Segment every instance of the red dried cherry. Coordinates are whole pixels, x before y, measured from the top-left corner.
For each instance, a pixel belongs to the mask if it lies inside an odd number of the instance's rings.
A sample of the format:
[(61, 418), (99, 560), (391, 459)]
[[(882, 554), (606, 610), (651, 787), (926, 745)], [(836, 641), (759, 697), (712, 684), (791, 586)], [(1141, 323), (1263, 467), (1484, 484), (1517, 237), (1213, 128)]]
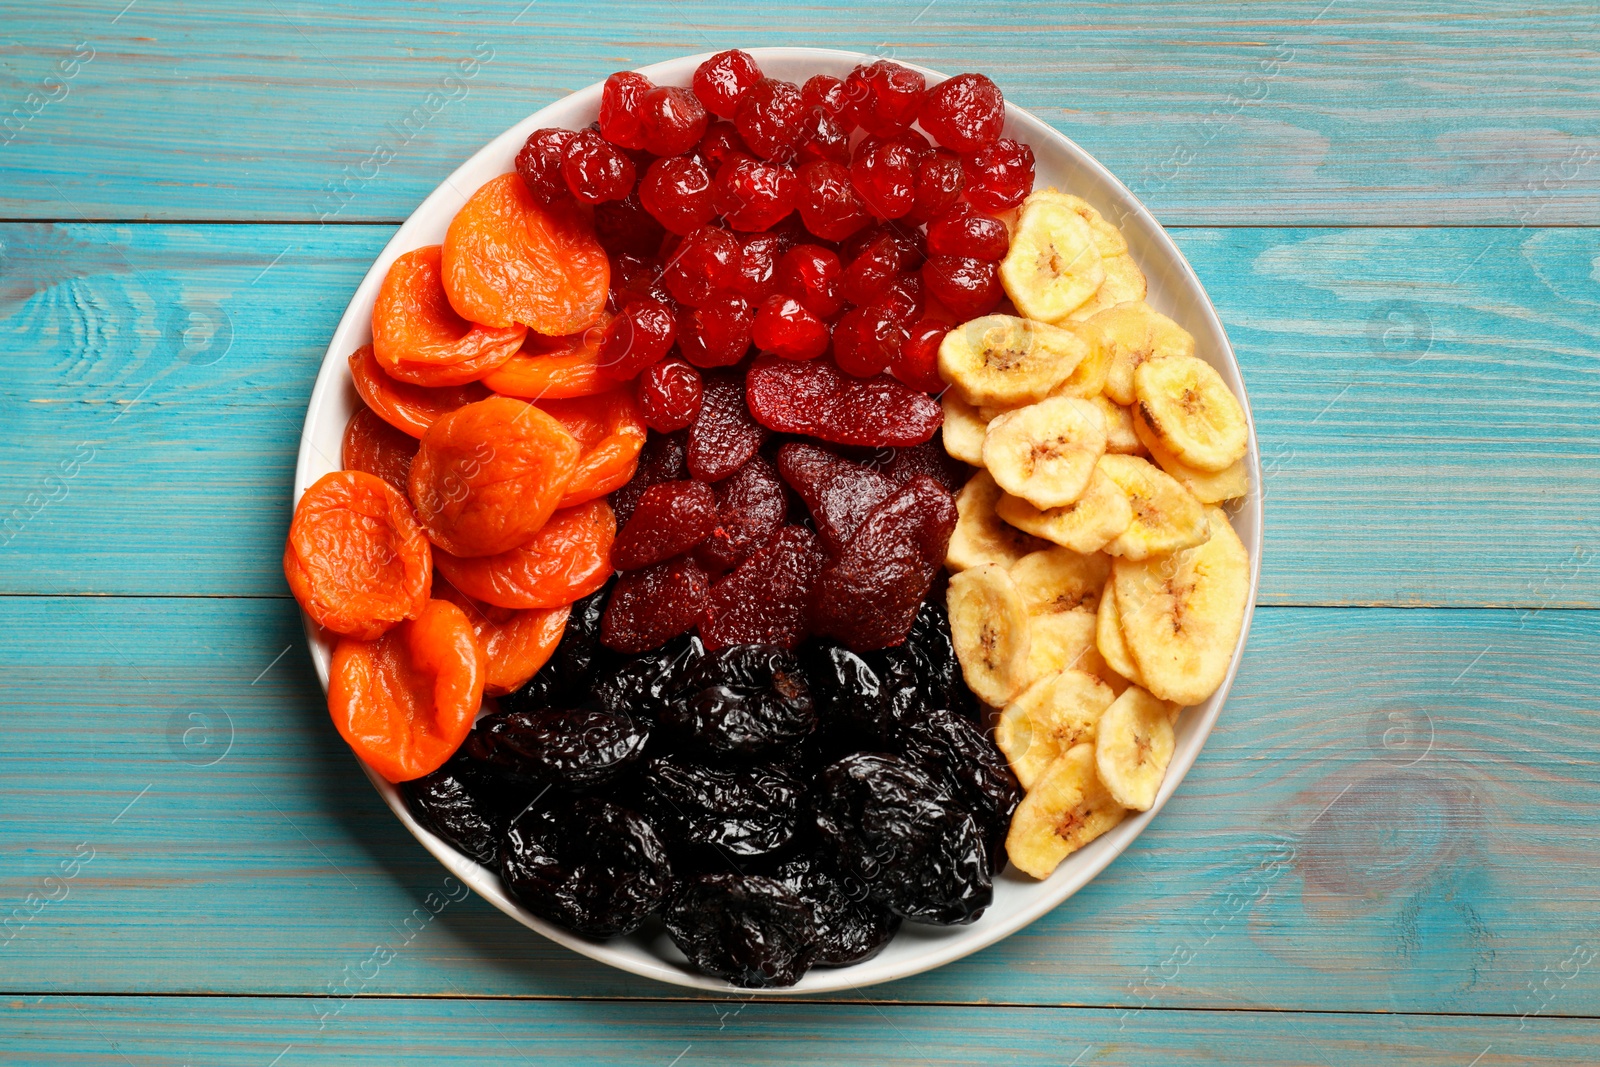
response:
[(534, 198), (540, 203), (547, 206), (565, 199), (571, 194), (562, 173), (562, 163), (568, 143), (577, 135), (574, 131), (555, 128), (544, 128), (531, 133), (515, 160), (515, 169)]
[(913, 270), (920, 266), (926, 257), (921, 229), (897, 223), (890, 222), (879, 224), (856, 234), (841, 244), (839, 253), (842, 260), (849, 263), (875, 242), (886, 235), (894, 244), (899, 253), (899, 270)]
[(695, 70), (692, 80), (694, 94), (709, 112), (723, 118), (731, 118), (736, 112), (740, 98), (747, 89), (763, 79), (763, 75), (753, 56), (741, 50), (734, 49), (720, 52), (707, 59)]
[(1008, 138), (1003, 138), (963, 159), (966, 184), (966, 197), (975, 207), (988, 212), (1004, 211), (1021, 203), (1032, 189), (1035, 175), (1035, 158), (1031, 147)]
[(840, 292), (846, 302), (857, 307), (867, 306), (883, 296), (902, 268), (902, 259), (899, 246), (888, 232), (881, 232), (845, 266), (841, 279)]
[(731, 285), (742, 250), (737, 238), (728, 230), (712, 226), (703, 226), (684, 238), (673, 253), (662, 272), (662, 280), (673, 297), (684, 305), (697, 306), (709, 301), (714, 293)]
[(610, 295), (613, 310), (618, 310), (632, 298), (643, 298), (669, 303), (673, 299), (661, 280), (662, 264), (655, 257), (624, 253), (611, 258)]
[(814, 534), (803, 527), (793, 526), (782, 529), (773, 539), (711, 588), (699, 634), (709, 650), (736, 644), (765, 644), (793, 650), (805, 637), (809, 628), (810, 604), (813, 586), (827, 559)]
[(643, 570), (620, 575), (601, 620), (600, 641), (605, 647), (632, 654), (650, 651), (694, 628), (703, 616), (709, 583), (705, 573), (691, 557), (680, 557)]
[(844, 121), (848, 105), (848, 99), (844, 82), (831, 76), (818, 74), (809, 79), (802, 85), (802, 100), (809, 107), (821, 107), (832, 117)]
[(775, 290), (777, 283), (777, 266), (782, 252), (783, 238), (777, 233), (763, 232), (743, 235), (740, 239), (742, 253), (736, 264), (731, 285), (736, 293), (755, 303), (763, 300)]
[(706, 131), (709, 121), (705, 108), (688, 89), (674, 86), (655, 88), (644, 94), (639, 106), (639, 120), (643, 135), (643, 148), (656, 156), (669, 157), (687, 153), (697, 145)]
[(908, 326), (922, 315), (925, 308), (925, 290), (923, 280), (919, 272), (904, 272), (893, 278), (884, 294), (872, 305), (884, 309), (899, 325)]
[(843, 304), (840, 289), (843, 269), (838, 255), (830, 250), (814, 244), (800, 244), (783, 255), (778, 265), (777, 286), (779, 291), (796, 298), (810, 311), (821, 319), (828, 320), (838, 313)]
[(719, 372), (704, 376), (701, 414), (689, 430), (686, 456), (689, 473), (699, 481), (716, 482), (733, 474), (753, 457), (767, 437), (767, 430), (754, 420), (747, 405), (745, 384), (737, 374)]
[(679, 350), (690, 363), (703, 368), (727, 366), (737, 363), (749, 349), (754, 312), (750, 302), (738, 296), (719, 294), (701, 306), (681, 309), (678, 320)]
[(641, 569), (690, 551), (710, 533), (716, 524), (717, 512), (715, 495), (709, 486), (695, 481), (673, 481), (650, 486), (640, 499), (631, 517), (617, 535), (612, 547), (612, 564), (619, 571)]
[(602, 375), (613, 380), (628, 380), (664, 357), (676, 338), (677, 327), (673, 310), (665, 304), (651, 299), (634, 299), (608, 325), (597, 351), (599, 370)]
[(764, 355), (756, 360), (747, 374), (745, 397), (750, 415), (762, 426), (774, 431), (809, 436), (839, 444), (901, 447), (919, 444), (929, 439), (943, 422), (941, 405), (926, 394), (884, 375), (862, 380), (845, 374), (828, 358), (799, 362)]
[(749, 150), (732, 123), (725, 121), (711, 122), (696, 149), (696, 153), (710, 172), (714, 174), (727, 159), (736, 154), (749, 154)]
[(926, 237), (929, 254), (940, 256), (963, 256), (994, 262), (1004, 259), (1010, 244), (1008, 231), (1000, 220), (973, 210), (969, 205), (961, 204), (928, 224)]
[(834, 358), (840, 368), (849, 374), (864, 378), (879, 374), (895, 359), (907, 332), (882, 306), (855, 307), (842, 315), (833, 331)]
[(720, 574), (736, 566), (753, 552), (769, 541), (782, 525), (788, 508), (788, 499), (782, 482), (773, 466), (758, 453), (731, 475), (714, 485), (718, 505), (718, 525), (695, 551), (695, 558), (708, 572)]
[(937, 369), (938, 350), (945, 335), (949, 332), (950, 326), (936, 319), (923, 318), (910, 327), (908, 336), (901, 346), (897, 358), (891, 363), (889, 371), (897, 379), (915, 388), (932, 393), (941, 392), (945, 385)]
[(675, 358), (659, 361), (639, 375), (636, 394), (642, 418), (646, 426), (661, 433), (669, 433), (688, 427), (698, 414), (702, 403), (702, 384), (699, 372), (684, 360)]
[(1003, 96), (992, 80), (982, 74), (964, 73), (951, 78), (930, 90), (923, 101), (919, 113), (920, 124), (938, 143), (958, 153), (969, 154), (993, 144), (1000, 136), (1005, 117)]
[(716, 173), (713, 203), (728, 225), (734, 229), (748, 232), (765, 231), (794, 210), (796, 194), (796, 176), (788, 165), (755, 159), (747, 156), (736, 156), (728, 159)]
[(799, 87), (790, 82), (764, 78), (747, 89), (739, 100), (734, 122), (743, 139), (753, 152), (765, 159), (783, 162), (794, 158), (802, 133), (802, 122), (805, 110)]
[(916, 177), (914, 203), (909, 217), (915, 221), (925, 223), (945, 213), (958, 202), (965, 185), (965, 178), (960, 158), (948, 150), (942, 148), (934, 151), (923, 163)]
[(642, 124), (642, 99), (655, 87), (647, 77), (631, 70), (611, 74), (604, 83), (599, 113), (600, 134), (608, 141), (623, 148), (637, 150), (645, 147), (645, 136)]
[(752, 328), (752, 339), (759, 350), (772, 352), (789, 359), (802, 360), (814, 359), (828, 349), (829, 331), (826, 324), (794, 297), (778, 293), (767, 299), (756, 314)]
[(846, 79), (844, 89), (852, 121), (870, 134), (880, 137), (891, 136), (908, 128), (916, 119), (924, 95), (925, 79), (920, 73), (894, 63), (881, 61), (856, 67)]
[(644, 208), (636, 190), (621, 198), (596, 205), (594, 212), (594, 227), (597, 240), (612, 255), (628, 254), (647, 255), (658, 249), (665, 232), (659, 222)]
[(625, 198), (633, 186), (636, 173), (633, 161), (594, 130), (586, 129), (577, 133), (568, 144), (562, 161), (562, 174), (571, 193), (582, 203), (595, 204)]
[(638, 195), (645, 209), (667, 230), (680, 236), (689, 234), (712, 219), (716, 215), (711, 174), (702, 162), (694, 158), (672, 157), (659, 159), (650, 165), (639, 185)]
[(798, 205), (801, 218), (810, 233), (826, 240), (840, 240), (860, 230), (871, 221), (867, 206), (858, 195), (849, 171), (840, 163), (819, 160), (806, 163), (799, 169), (799, 186)]
[(850, 158), (849, 134), (838, 121), (820, 106), (807, 106), (802, 122), (802, 132), (798, 147), (799, 158), (803, 160), (819, 159), (847, 165)]
[(950, 256), (932, 256), (923, 267), (922, 274), (929, 295), (951, 310), (960, 319), (968, 319), (985, 314), (994, 309), (1004, 295), (995, 263), (968, 257)]
[(915, 204), (916, 182), (926, 149), (919, 145), (914, 136), (896, 136), (885, 139), (870, 135), (857, 145), (850, 165), (850, 175), (855, 189), (870, 210), (880, 218), (892, 219), (906, 216)]

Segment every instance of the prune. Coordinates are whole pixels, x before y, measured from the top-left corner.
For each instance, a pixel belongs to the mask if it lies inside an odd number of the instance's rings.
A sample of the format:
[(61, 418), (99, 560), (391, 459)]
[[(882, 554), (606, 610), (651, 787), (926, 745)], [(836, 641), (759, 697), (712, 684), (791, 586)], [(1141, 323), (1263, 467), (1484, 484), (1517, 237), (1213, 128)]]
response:
[(618, 523), (625, 524), (631, 517), (641, 497), (650, 486), (664, 482), (682, 479), (686, 476), (687, 432), (668, 434), (649, 434), (641, 452), (635, 474), (630, 481), (611, 495), (610, 501)]
[(815, 947), (813, 961), (814, 966), (846, 966), (873, 958), (886, 946), (900, 926), (901, 918), (867, 896), (865, 886), (842, 875), (833, 864), (820, 857), (802, 856), (785, 861), (773, 875), (788, 885), (813, 909)]
[(612, 547), (612, 563), (619, 571), (634, 570), (653, 565), (691, 550), (710, 533), (716, 522), (716, 498), (710, 487), (696, 481), (675, 481), (654, 485), (645, 491), (628, 522), (620, 531)]
[(897, 749), (902, 743), (906, 727), (926, 716), (934, 705), (930, 702), (918, 672), (918, 665), (904, 645), (866, 652), (864, 657), (878, 675), (884, 696), (884, 726)]
[(691, 635), (674, 641), (659, 650), (630, 658), (596, 680), (590, 697), (598, 707), (609, 712), (628, 715), (651, 723), (658, 722), (667, 710), (669, 702), (687, 671), (704, 655), (704, 647), (697, 637)]
[(481, 864), (495, 866), (498, 856), (499, 840), (503, 827), (497, 813), (476, 794), (464, 769), (465, 761), (458, 757), (427, 776), (403, 783), (401, 789), (409, 810), (419, 823)]
[(689, 738), (703, 748), (720, 755), (754, 756), (791, 745), (809, 735), (816, 726), (815, 706), (797, 658), (791, 652), (765, 645), (741, 644), (709, 652), (684, 673), (681, 695), (671, 702), (662, 718), (663, 725)]
[(674, 942), (697, 969), (743, 988), (783, 987), (795, 984), (812, 963), (814, 918), (811, 906), (784, 882), (758, 875), (708, 874), (683, 883), (661, 915)]
[(805, 435), (838, 444), (878, 446), (909, 446), (928, 440), (941, 425), (943, 416), (939, 403), (924, 393), (886, 376), (861, 379), (844, 374), (832, 360), (824, 358), (800, 362), (764, 355), (755, 361), (747, 375), (747, 408), (759, 424), (775, 431)]
[(834, 750), (885, 749), (893, 746), (895, 730), (890, 714), (889, 693), (873, 666), (862, 656), (835, 642), (822, 640), (810, 643), (803, 651), (807, 680), (812, 693), (819, 723), (819, 732), (825, 745)]
[(974, 696), (965, 685), (952, 643), (948, 618), (940, 598), (929, 598), (918, 610), (903, 648), (910, 656), (914, 664), (916, 677), (931, 707), (949, 710), (970, 719), (976, 717), (977, 710)]
[(818, 532), (830, 553), (838, 554), (867, 516), (896, 490), (896, 482), (869, 467), (854, 463), (814, 445), (792, 441), (779, 449), (777, 463), (779, 473), (806, 503)]
[(666, 850), (647, 820), (610, 801), (586, 796), (532, 806), (512, 821), (501, 844), (501, 875), (509, 891), (532, 913), (587, 937), (607, 937), (633, 932), (665, 899), (673, 880)]
[(906, 725), (903, 734), (906, 758), (918, 761), (942, 779), (946, 787), (978, 821), (985, 832), (986, 847), (993, 872), (1004, 867), (1004, 845), (1013, 812), (1023, 793), (1004, 756), (990, 739), (970, 721), (944, 709), (936, 709)]
[[(712, 850), (739, 857), (760, 856), (787, 847), (794, 838), (799, 824), (803, 786), (789, 775), (767, 768), (729, 769), (707, 767), (675, 755), (651, 759), (641, 774), (639, 787), (642, 809), (670, 848), (701, 856)], [(717, 866), (728, 867), (725, 859)]]
[(756, 453), (767, 436), (767, 430), (752, 419), (746, 402), (745, 385), (735, 373), (712, 373), (704, 375), (701, 414), (688, 432), (687, 463), (690, 473), (700, 481), (715, 482), (727, 477), (745, 465)]
[(954, 926), (976, 921), (992, 901), (994, 889), (982, 830), (974, 816), (963, 810), (925, 769), (895, 756), (857, 752), (829, 766), (817, 778), (813, 800), (819, 834), (846, 875), (862, 880), (871, 896), (908, 920)]
[(736, 645), (763, 644), (793, 650), (808, 631), (812, 590), (827, 559), (813, 532), (798, 526), (782, 529), (767, 545), (756, 551), (712, 587), (699, 631), (710, 649)]
[(812, 622), (816, 632), (836, 637), (856, 650), (887, 647), (903, 641), (919, 608), (941, 568), (957, 516), (951, 494), (931, 478), (917, 476), (869, 514), (837, 558), (824, 569), (817, 582)]
[(787, 500), (782, 482), (773, 466), (763, 456), (755, 455), (734, 474), (714, 485), (718, 507), (717, 525), (695, 551), (695, 558), (708, 572), (721, 573), (734, 568), (757, 549), (768, 543), (782, 525), (787, 509)]
[(585, 708), (553, 709), (532, 712), (504, 711), (487, 716), (477, 724), (462, 747), (469, 757), (517, 780), (579, 790), (606, 784), (639, 758), (649, 738), (649, 728), (625, 714)]
[(619, 579), (602, 621), (602, 644), (619, 652), (638, 653), (658, 648), (667, 641), (692, 629), (703, 618), (709, 591), (708, 579), (702, 568), (691, 557), (682, 556), (641, 569), (625, 573)]

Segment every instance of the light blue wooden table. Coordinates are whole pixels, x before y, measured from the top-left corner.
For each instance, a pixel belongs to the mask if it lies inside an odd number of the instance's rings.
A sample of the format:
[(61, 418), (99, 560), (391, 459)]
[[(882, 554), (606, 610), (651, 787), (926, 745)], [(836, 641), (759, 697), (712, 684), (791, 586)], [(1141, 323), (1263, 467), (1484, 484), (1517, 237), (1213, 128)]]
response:
[[(1085, 4), (951, 0), (833, 4), (364, 3), (345, 15), (311, 2), (0, 1), (0, 902), (0, 1061), (8, 1064), (617, 1063), (1429, 1064), (1444, 1067), (1600, 1063), (1600, 171), (1600, 5), (1553, 2), (1534, 8), (1479, 0)], [(327, 338), (367, 264), (411, 208), (472, 150), (523, 115), (614, 70), (717, 47), (785, 43), (855, 48), (951, 70), (979, 69), (1109, 165), (1168, 225), (1215, 299), (1244, 366), (1266, 460), (1267, 534), (1260, 612), (1222, 723), (1172, 804), (1129, 851), (1067, 905), (996, 947), (927, 975), (823, 1001), (768, 1003), (704, 999), (616, 972), (547, 944), (476, 898), (452, 899), (443, 872), (383, 808), (329, 725), (278, 564), (300, 418)]]

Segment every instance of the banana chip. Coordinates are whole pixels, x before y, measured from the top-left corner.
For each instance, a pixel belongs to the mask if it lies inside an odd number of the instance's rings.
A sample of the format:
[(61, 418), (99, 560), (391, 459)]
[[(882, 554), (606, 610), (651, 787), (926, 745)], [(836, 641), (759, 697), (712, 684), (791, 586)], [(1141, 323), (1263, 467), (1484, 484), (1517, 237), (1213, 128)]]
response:
[(1213, 366), (1193, 356), (1151, 358), (1137, 367), (1134, 374), (1135, 418), (1182, 463), (1205, 471), (1222, 472), (1245, 455), (1248, 445), (1248, 427), (1242, 408)]
[(1091, 401), (1099, 408), (1106, 421), (1107, 433), (1106, 451), (1115, 454), (1138, 455), (1145, 450), (1143, 440), (1137, 435), (1131, 408), (1116, 403), (1104, 394), (1091, 397)]
[(1066, 506), (1082, 495), (1106, 446), (1105, 418), (1091, 401), (1056, 396), (999, 416), (988, 424), (982, 450), (983, 463), (1000, 488), (1042, 509)]
[(975, 409), (960, 398), (954, 390), (947, 390), (941, 398), (944, 419), (942, 429), (942, 441), (947, 454), (956, 459), (974, 466), (981, 466), (983, 440), (988, 421), (982, 418)]
[(952, 329), (941, 342), (938, 357), (939, 373), (969, 405), (1014, 408), (1046, 398), (1078, 365), (1088, 353), (1088, 345), (1075, 332), (1039, 322), (1007, 315), (990, 315), (974, 319)]
[(1141, 458), (1106, 454), (1101, 461), (1101, 468), (1125, 493), (1131, 505), (1132, 520), (1122, 532), (1104, 547), (1112, 555), (1138, 560), (1166, 554), (1204, 542), (1209, 533), (1203, 506), (1191, 493), (1173, 478)]
[[(1248, 471), (1243, 457), (1222, 471), (1207, 471), (1185, 465), (1169, 452), (1149, 428), (1130, 416), (1130, 421), (1139, 442), (1144, 445), (1154, 463), (1185, 487), (1203, 504), (1213, 504), (1247, 495), (1249, 488)], [(1108, 433), (1108, 450), (1111, 450)]]
[(1135, 401), (1133, 374), (1138, 365), (1148, 359), (1172, 355), (1193, 355), (1194, 338), (1170, 319), (1157, 313), (1141, 300), (1101, 310), (1084, 321), (1079, 331), (1090, 346), (1100, 349), (1107, 362), (1107, 377), (1103, 388), (1106, 395), (1120, 405), (1131, 405)]
[(996, 512), (997, 505), (1004, 493), (986, 471), (981, 470), (970, 479), (956, 498), (958, 521), (947, 548), (946, 567), (954, 573), (990, 562), (1008, 568), (1027, 555), (1048, 547), (1048, 543), (1000, 520)]
[(1086, 219), (1056, 197), (1030, 196), (1023, 204), (1009, 250), (999, 266), (999, 276), (1006, 293), (1025, 316), (1044, 322), (1058, 322), (1085, 302), (1100, 288), (1106, 277), (1094, 232)]
[(1179, 706), (1156, 698), (1142, 688), (1134, 686), (1124, 691), (1104, 712), (1097, 723), (1095, 742), (1096, 769), (1100, 779), (1116, 802), (1129, 809), (1143, 811), (1153, 805), (1174, 751), (1175, 741), (1172, 723)]
[(1056, 544), (1078, 552), (1089, 553), (1104, 549), (1131, 525), (1134, 515), (1129, 497), (1107, 473), (1104, 466), (1105, 460), (1116, 457), (1104, 456), (1097, 465), (1083, 494), (1070, 505), (1046, 510), (1037, 509), (1021, 498), (1003, 494), (995, 506), (996, 513), (1005, 523)]
[(1111, 569), (1111, 557), (1101, 552), (1086, 554), (1059, 547), (1052, 547), (1023, 556), (1009, 571), (1023, 598), (1031, 616), (1067, 612), (1096, 612)]
[(1100, 679), (1085, 671), (1068, 669), (1047, 676), (1035, 682), (1004, 708), (996, 723), (995, 740), (1024, 790), (1030, 789), (1051, 763), (1079, 743), (1094, 742), (1096, 723), (1116, 698), (1111, 688)]
[(1041, 774), (1015, 810), (1006, 842), (1007, 853), (1013, 866), (1039, 880), (1048, 877), (1064, 858), (1120, 823), (1127, 813), (1099, 780), (1094, 764), (1094, 746), (1085, 742), (1066, 751)]
[(983, 702), (999, 708), (1009, 702), (1026, 683), (1030, 648), (1030, 627), (1024, 601), (1003, 566), (989, 562), (953, 575), (948, 583), (947, 606), (953, 645), (968, 688)]
[(1026, 667), (1024, 684), (1030, 684), (1039, 679), (1066, 669), (1090, 670), (1096, 663), (1091, 657), (1098, 657), (1096, 643), (1097, 615), (1086, 612), (1073, 611), (1032, 616), (1029, 620), (1030, 648)]
[(1147, 293), (1147, 281), (1143, 273), (1129, 254), (1121, 254), (1102, 259), (1105, 277), (1100, 287), (1089, 299), (1068, 315), (1063, 324), (1085, 321), (1105, 310), (1126, 303), (1143, 301)]
[(1133, 684), (1144, 686), (1143, 678), (1125, 642), (1113, 579), (1108, 578), (1098, 605), (1096, 638), (1097, 650), (1108, 667), (1122, 678)]

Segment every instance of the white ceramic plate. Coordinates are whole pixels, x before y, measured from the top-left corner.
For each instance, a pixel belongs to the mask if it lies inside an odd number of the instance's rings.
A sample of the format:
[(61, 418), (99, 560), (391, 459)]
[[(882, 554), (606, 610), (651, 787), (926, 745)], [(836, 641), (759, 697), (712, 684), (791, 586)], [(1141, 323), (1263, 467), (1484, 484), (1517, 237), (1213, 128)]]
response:
[[(948, 929), (908, 923), (877, 958), (841, 969), (813, 969), (793, 988), (762, 991), (777, 994), (848, 990), (924, 972), (995, 943), (1055, 908), (1103, 870), (1156, 816), (1195, 761), (1222, 708), (1244, 649), (1242, 637), (1222, 686), (1205, 704), (1185, 710), (1178, 725), (1175, 754), (1153, 809), (1125, 821), (1063, 862), (1051, 877), (1040, 883), (1009, 869), (995, 880), (994, 902), (978, 922)], [(598, 82), (527, 117), (489, 143), (443, 182), (397, 231), (358, 287), (329, 344), (307, 411), (294, 483), (294, 502), (319, 477), (338, 468), (343, 430), (360, 403), (347, 370), (346, 356), (371, 340), (370, 320), (376, 292), (394, 258), (413, 247), (441, 243), (450, 220), (472, 192), (489, 179), (512, 169), (514, 156), (532, 130), (545, 127), (583, 128), (597, 117), (602, 85)], [(1004, 134), (1029, 144), (1037, 156), (1037, 186), (1053, 186), (1082, 196), (1123, 230), (1133, 256), (1148, 277), (1148, 302), (1195, 335), (1198, 354), (1214, 365), (1250, 413), (1244, 386), (1225, 330), (1193, 270), (1148, 210), (1105, 168), (1080, 147), (1028, 112), (1008, 104)], [(505, 894), (498, 877), (422, 827), (409, 814), (396, 788), (363, 768), (396, 817), (452, 873), (508, 915), (570, 949), (624, 970), (677, 985), (727, 992), (735, 987), (692, 970), (658, 925), (633, 936), (598, 942), (576, 936), (528, 913)], [(799, 82), (819, 72), (842, 78), (857, 64), (875, 58), (853, 52), (803, 48), (751, 49), (766, 74)], [(1247, 634), (1259, 579), (1262, 531), (1261, 472), (1252, 420), (1249, 456), (1251, 492), (1232, 518), (1252, 562), (1251, 597), (1243, 631)], [(646, 66), (640, 71), (659, 84), (687, 85), (704, 54)], [(331, 646), (307, 621), (306, 629), (319, 678), (326, 689)], [(933, 85), (947, 75), (918, 67)]]

